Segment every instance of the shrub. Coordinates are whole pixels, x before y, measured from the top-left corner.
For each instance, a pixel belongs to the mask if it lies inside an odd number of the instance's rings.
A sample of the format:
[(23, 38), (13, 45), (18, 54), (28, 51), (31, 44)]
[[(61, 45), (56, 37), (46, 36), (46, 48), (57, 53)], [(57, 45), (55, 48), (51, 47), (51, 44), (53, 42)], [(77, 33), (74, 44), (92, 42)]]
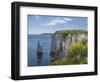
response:
[(58, 60), (54, 58), (52, 62), (52, 65), (65, 65), (69, 64), (67, 65), (72, 64), (87, 64), (87, 42), (86, 44), (82, 44), (84, 43), (77, 41), (79, 42), (74, 42), (71, 44), (70, 45), (68, 49), (68, 53), (67, 56), (63, 57), (62, 59), (58, 59)]

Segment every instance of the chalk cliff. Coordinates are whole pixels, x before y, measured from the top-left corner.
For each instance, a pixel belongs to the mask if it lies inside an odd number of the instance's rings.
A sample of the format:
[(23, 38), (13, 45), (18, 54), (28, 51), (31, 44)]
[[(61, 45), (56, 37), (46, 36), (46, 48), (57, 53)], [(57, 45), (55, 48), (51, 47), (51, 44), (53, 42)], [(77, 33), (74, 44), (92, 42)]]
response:
[(82, 30), (65, 30), (63, 31), (58, 31), (53, 34), (52, 33), (51, 45), (50, 56), (52, 57), (61, 58), (66, 56), (68, 52), (67, 51), (68, 48), (71, 43), (77, 41), (83, 41), (85, 38), (87, 41), (87, 32)]

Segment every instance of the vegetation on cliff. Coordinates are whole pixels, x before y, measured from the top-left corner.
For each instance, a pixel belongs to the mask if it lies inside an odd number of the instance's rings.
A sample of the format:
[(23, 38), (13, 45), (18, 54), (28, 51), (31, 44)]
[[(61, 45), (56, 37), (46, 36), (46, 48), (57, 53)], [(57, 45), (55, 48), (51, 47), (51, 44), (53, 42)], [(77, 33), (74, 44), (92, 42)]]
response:
[[(87, 49), (88, 49), (87, 39), (82, 39), (84, 40), (80, 41), (73, 42), (68, 46), (67, 53), (68, 51), (67, 56), (64, 57), (60, 59), (56, 59), (55, 56), (52, 58), (52, 65), (63, 65), (78, 64), (87, 64), (87, 59), (88, 61), (87, 57), (88, 59), (88, 53)], [(70, 33), (73, 34), (74, 34), (78, 33), (76, 34), (81, 33), (88, 33), (86, 31), (80, 30), (65, 30), (61, 31), (57, 31), (56, 34), (59, 33), (63, 34), (62, 35), (62, 37)]]
[(74, 34), (83, 33), (87, 33), (87, 31), (85, 30), (59, 30), (61, 31), (56, 31), (55, 34)]
[(76, 34), (80, 34), (84, 33), (87, 34), (87, 31), (85, 30), (59, 30), (61, 31), (56, 31), (55, 34), (59, 34), (64, 38), (69, 34), (73, 35)]

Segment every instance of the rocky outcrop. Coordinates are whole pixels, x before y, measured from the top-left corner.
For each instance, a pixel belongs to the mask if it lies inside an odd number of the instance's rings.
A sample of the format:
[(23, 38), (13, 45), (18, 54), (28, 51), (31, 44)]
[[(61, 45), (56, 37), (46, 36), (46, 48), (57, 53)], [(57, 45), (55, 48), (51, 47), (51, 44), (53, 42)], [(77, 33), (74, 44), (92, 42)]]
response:
[(65, 51), (65, 44), (64, 39), (61, 34), (54, 34), (52, 35), (51, 44), (51, 51), (50, 55), (53, 56), (57, 57), (55, 58), (60, 58), (64, 56), (66, 52)]
[(37, 51), (37, 61), (38, 65), (40, 65), (42, 60), (43, 55), (43, 51), (39, 41), (38, 40)]
[(37, 55), (42, 55), (43, 53), (43, 51), (39, 41), (38, 42), (37, 51)]
[(52, 35), (51, 44), (51, 52), (50, 53), (51, 57), (61, 58), (66, 56), (68, 52), (69, 51), (67, 51), (69, 46), (72, 42), (79, 41), (83, 41), (83, 39), (86, 39), (87, 41), (87, 33), (83, 31), (74, 32), (70, 31), (72, 32), (59, 33), (57, 32)]

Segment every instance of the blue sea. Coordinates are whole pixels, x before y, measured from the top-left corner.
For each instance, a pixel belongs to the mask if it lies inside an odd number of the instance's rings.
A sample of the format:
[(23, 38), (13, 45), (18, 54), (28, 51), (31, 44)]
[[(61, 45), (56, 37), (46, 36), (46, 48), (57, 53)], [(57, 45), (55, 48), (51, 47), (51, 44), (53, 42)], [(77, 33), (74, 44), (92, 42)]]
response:
[[(44, 66), (50, 64), (50, 54), (51, 40), (51, 35), (42, 34), (40, 35), (28, 35), (28, 66)], [(37, 49), (38, 41), (39, 41), (43, 51), (43, 53), (41, 57), (37, 57)]]

